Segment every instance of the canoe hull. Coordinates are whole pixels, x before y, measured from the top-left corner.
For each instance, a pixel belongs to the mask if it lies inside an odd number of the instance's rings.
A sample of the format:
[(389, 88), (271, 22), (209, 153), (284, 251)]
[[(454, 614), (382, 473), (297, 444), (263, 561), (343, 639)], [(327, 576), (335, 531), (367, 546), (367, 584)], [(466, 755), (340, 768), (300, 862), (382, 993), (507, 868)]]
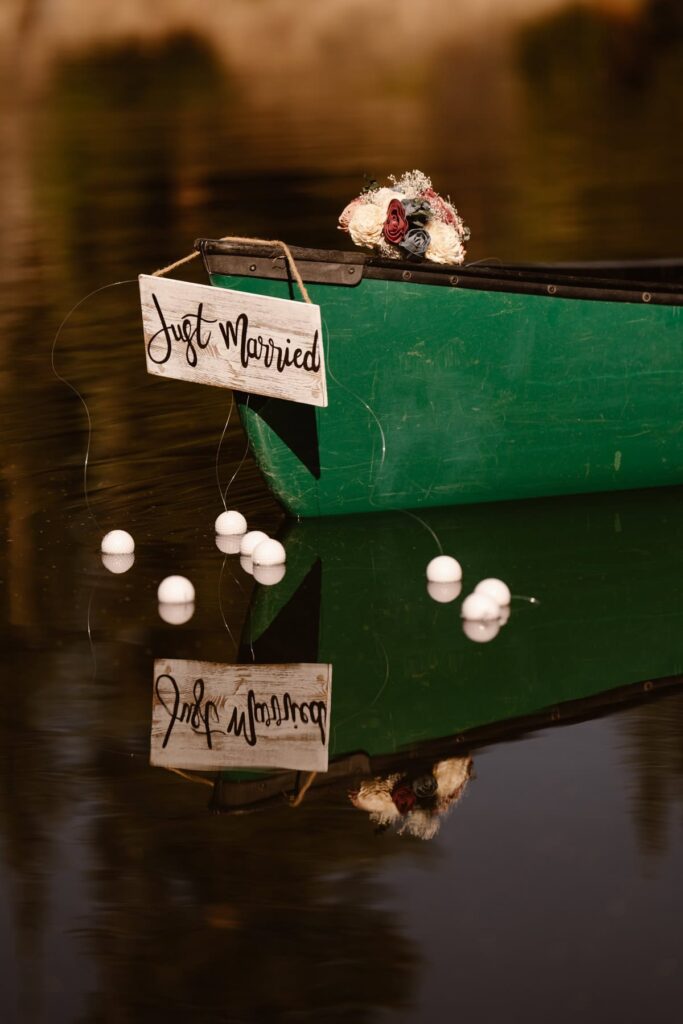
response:
[[(334, 682), (329, 721), (330, 772), (319, 780), (406, 769), (408, 765), (468, 754), (482, 745), (508, 738), (522, 731), (594, 716), (683, 684), (683, 487), (663, 490), (429, 510), (419, 514), (393, 513), (289, 522), (280, 537), (287, 551), (287, 574), (277, 586), (256, 588), (242, 637), (241, 661), (269, 664), (312, 662), (333, 664)], [(484, 576), (498, 573), (520, 597), (513, 597), (508, 621), (486, 635), (466, 631), (459, 619), (460, 601), (442, 603), (429, 597), (424, 572), (437, 547), (436, 538), (445, 551), (457, 555), (463, 567), (464, 595)], [(280, 794), (296, 780), (247, 782), (229, 772), (221, 789), (220, 802), (226, 806)]]
[[(324, 283), (308, 284), (309, 294), (322, 310), (329, 402), (326, 409), (240, 395), (241, 415), (257, 460), (271, 490), (291, 513), (301, 517), (447, 505), (676, 484), (683, 481), (683, 314), (677, 300), (653, 303), (637, 291), (629, 301), (601, 298), (598, 290), (588, 298), (564, 297), (544, 286), (545, 295), (509, 287), (490, 289), (458, 285), (450, 287), (364, 276), (353, 288)], [(288, 281), (213, 273), (213, 285), (286, 298), (292, 294)]]
[[(287, 551), (287, 572), (281, 584), (256, 590), (244, 636), (243, 655), (250, 662), (315, 662), (334, 665), (329, 759), (361, 750), (373, 758), (412, 745), (521, 720), (550, 708), (592, 699), (613, 689), (683, 675), (683, 553), (683, 488), (650, 491), (431, 510), (418, 514), (379, 514), (289, 523), (281, 538)], [(424, 569), (440, 547), (463, 565), (463, 598), (479, 580), (495, 574), (507, 582), (513, 592), (536, 600), (513, 598), (510, 619), (488, 642), (474, 642), (461, 628), (459, 600), (440, 604), (428, 595)]]

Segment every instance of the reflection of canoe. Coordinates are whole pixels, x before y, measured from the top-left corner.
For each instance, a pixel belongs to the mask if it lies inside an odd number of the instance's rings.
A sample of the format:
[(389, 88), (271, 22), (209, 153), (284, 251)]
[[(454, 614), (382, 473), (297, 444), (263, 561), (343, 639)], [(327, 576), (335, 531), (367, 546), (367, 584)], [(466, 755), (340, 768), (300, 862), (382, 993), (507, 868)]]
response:
[[(460, 268), (377, 260), (362, 254), (292, 250), (314, 301), (322, 306), (330, 406), (318, 408), (271, 399), (241, 396), (241, 411), (254, 453), (270, 487), (292, 513), (304, 516), (448, 505), (524, 497), (665, 485), (683, 482), (683, 431), (681, 427), (681, 395), (683, 391), (683, 261), (669, 264), (508, 267), (476, 266)], [(211, 241), (199, 243), (214, 285), (280, 297), (294, 296), (278, 250)]]
[[(403, 513), (307, 521), (289, 526), (284, 540), (288, 558), (286, 579), (273, 588), (258, 588), (244, 635), (245, 658), (267, 662), (304, 661), (332, 663), (334, 675), (329, 754), (332, 771), (380, 770), (407, 759), (444, 757), (522, 729), (597, 713), (605, 707), (681, 682), (683, 663), (683, 488), (436, 510), (415, 516)], [(490, 643), (474, 643), (462, 632), (458, 601), (439, 605), (427, 595), (424, 571), (436, 548), (431, 532), (463, 563), (465, 595), (483, 576), (498, 575), (517, 593), (536, 596), (538, 605), (513, 599), (510, 620)]]

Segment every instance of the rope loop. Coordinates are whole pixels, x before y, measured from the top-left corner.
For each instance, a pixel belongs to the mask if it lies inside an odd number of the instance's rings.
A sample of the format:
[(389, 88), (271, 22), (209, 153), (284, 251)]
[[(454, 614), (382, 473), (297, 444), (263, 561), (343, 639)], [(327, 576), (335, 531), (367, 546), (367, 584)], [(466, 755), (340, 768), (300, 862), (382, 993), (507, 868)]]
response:
[[(305, 302), (312, 304), (312, 301), (305, 286), (290, 249), (286, 243), (280, 240), (267, 240), (249, 237), (231, 236), (223, 236), (219, 241), (224, 241), (249, 244), (271, 245), (281, 248), (284, 253), (295, 281)], [(175, 269), (191, 261), (200, 255), (199, 251), (194, 251), (189, 254), (166, 266), (155, 271), (151, 276), (163, 276)]]

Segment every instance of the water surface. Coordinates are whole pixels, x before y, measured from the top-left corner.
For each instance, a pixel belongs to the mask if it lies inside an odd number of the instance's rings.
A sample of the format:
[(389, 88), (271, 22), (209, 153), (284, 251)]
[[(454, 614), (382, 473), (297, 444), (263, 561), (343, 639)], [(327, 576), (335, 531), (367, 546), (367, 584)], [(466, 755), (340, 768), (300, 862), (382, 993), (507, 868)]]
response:
[[(430, 725), (418, 742), (440, 740), (421, 760), (471, 755), (475, 774), (431, 841), (381, 829), (349, 800), (349, 780), (312, 787), (296, 808), (284, 797), (248, 814), (211, 814), (212, 789), (148, 765), (154, 658), (197, 658), (231, 664), (251, 648), (262, 589), (213, 543), (220, 484), (251, 525), (275, 533), (285, 520), (250, 459), (234, 411), (218, 451), (231, 402), (229, 393), (145, 375), (135, 278), (189, 251), (195, 237), (233, 232), (331, 248), (340, 245), (335, 218), (368, 173), (380, 176), (419, 165), (453, 201), (472, 228), (471, 258), (548, 259), (680, 256), (681, 66), (682, 42), (675, 5), (652, 1), (628, 15), (550, 5), (547, 17), (517, 20), (499, 31), (421, 32), (410, 62), (411, 25), (396, 26), (401, 58), (374, 51), (372, 74), (331, 38), (325, 76), (291, 44), (291, 57), (253, 67), (213, 43), (206, 25), (153, 40), (104, 32), (98, 42), (69, 50), (26, 20), (43, 67), (14, 68), (1, 102), (0, 235), (3, 250), (0, 600), (3, 611), (0, 818), (0, 937), (3, 1021), (435, 1021), (465, 1012), (483, 1019), (666, 1021), (679, 1018), (682, 997), (683, 701), (676, 687), (554, 725), (550, 721), (464, 747)], [(351, 547), (323, 551), (322, 566), (356, 616), (306, 598), (302, 613), (339, 666), (339, 701), (360, 695), (345, 735), (386, 726), (385, 773), (406, 770), (398, 721), (418, 726), (439, 691), (449, 709), (464, 685), (466, 710), (509, 698), (509, 714), (534, 687), (564, 685), (562, 696), (680, 674), (680, 494), (668, 492), (551, 504), (539, 522), (565, 519), (561, 532), (505, 546), (526, 513), (464, 511), (438, 524), (476, 575), (487, 573), (485, 523), (516, 593), (545, 597), (538, 609), (519, 601), (505, 630), (485, 645), (467, 640), (454, 610), (430, 602), (411, 568), (435, 553), (429, 532), (405, 519), (376, 542), (404, 572), (390, 578), (370, 566), (365, 587)], [(195, 613), (186, 624), (172, 628), (157, 613), (156, 586), (171, 571), (189, 575), (198, 590)], [(114, 576), (100, 563), (99, 538), (114, 527), (128, 528), (138, 542), (134, 567)], [(79, 398), (51, 372), (51, 346), (62, 318), (83, 295), (120, 279), (79, 306), (58, 338), (54, 365), (86, 398), (92, 430)], [(282, 657), (309, 656), (312, 634), (300, 624)], [(202, 281), (202, 268), (193, 263), (185, 276)]]

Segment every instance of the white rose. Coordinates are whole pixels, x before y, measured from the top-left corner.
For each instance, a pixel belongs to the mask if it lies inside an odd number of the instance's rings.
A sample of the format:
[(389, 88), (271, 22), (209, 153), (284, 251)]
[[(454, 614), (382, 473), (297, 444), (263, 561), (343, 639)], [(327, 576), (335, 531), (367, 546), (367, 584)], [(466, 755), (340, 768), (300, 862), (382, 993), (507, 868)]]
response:
[(430, 236), (430, 243), (425, 252), (425, 258), (434, 262), (446, 264), (463, 263), (465, 252), (460, 236), (453, 226), (432, 218), (428, 223), (426, 229)]
[(386, 209), (378, 206), (373, 203), (361, 203), (353, 210), (348, 225), (348, 230), (354, 243), (358, 245), (375, 246), (382, 240), (382, 231), (386, 217)]
[(383, 187), (373, 192), (368, 195), (369, 200), (375, 205), (380, 207), (386, 212), (392, 199), (396, 199), (403, 201), (406, 197), (404, 193), (395, 190), (387, 187)]

